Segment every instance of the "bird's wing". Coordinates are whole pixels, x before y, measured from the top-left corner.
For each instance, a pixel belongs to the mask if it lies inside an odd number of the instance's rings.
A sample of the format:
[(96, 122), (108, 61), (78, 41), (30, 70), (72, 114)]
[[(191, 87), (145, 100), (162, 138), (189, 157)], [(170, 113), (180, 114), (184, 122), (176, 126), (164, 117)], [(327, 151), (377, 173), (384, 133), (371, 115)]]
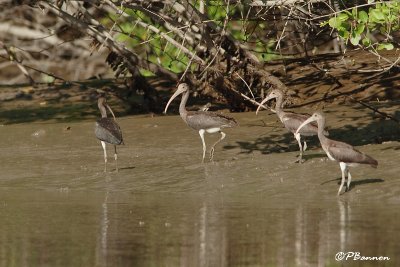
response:
[(341, 142), (337, 141), (329, 140), (330, 141), (327, 149), (328, 149), (329, 154), (336, 160), (340, 162), (348, 163), (352, 163), (369, 164), (375, 166), (378, 164), (376, 160), (369, 156), (359, 151), (352, 146), (348, 144)]
[[(300, 125), (311, 116), (310, 114), (306, 113), (301, 113), (285, 112), (284, 116), (283, 117), (283, 122), (288, 129), (293, 132), (295, 132)], [(317, 122), (314, 121), (306, 125), (300, 130), (300, 134), (305, 135), (313, 135), (317, 134), (318, 130), (318, 126)], [(328, 136), (330, 134), (325, 130), (324, 129), (323, 134)], [(289, 121), (288, 122), (288, 126), (287, 127), (284, 121), (285, 120)]]
[(187, 122), (192, 128), (197, 129), (204, 129), (217, 128), (232, 127), (236, 126), (238, 124), (237, 121), (233, 118), (219, 113), (213, 112), (197, 111), (193, 111), (195, 112), (188, 112), (187, 118)]
[(123, 143), (122, 131), (121, 131), (120, 127), (113, 119), (109, 118), (102, 118), (98, 120), (97, 120), (95, 129), (96, 137), (101, 140), (109, 143), (118, 145)]
[(307, 120), (311, 115), (306, 113), (299, 113), (289, 112), (285, 112), (285, 115), (283, 116), (288, 116), (295, 119), (303, 121)]
[[(285, 112), (285, 113), (282, 117), (282, 121), (287, 129), (294, 133), (303, 122), (308, 119), (311, 115), (307, 114), (301, 114), (289, 112)], [(300, 134), (305, 135), (313, 135), (317, 134), (318, 128), (316, 122), (310, 122), (312, 123), (306, 125), (300, 130)]]

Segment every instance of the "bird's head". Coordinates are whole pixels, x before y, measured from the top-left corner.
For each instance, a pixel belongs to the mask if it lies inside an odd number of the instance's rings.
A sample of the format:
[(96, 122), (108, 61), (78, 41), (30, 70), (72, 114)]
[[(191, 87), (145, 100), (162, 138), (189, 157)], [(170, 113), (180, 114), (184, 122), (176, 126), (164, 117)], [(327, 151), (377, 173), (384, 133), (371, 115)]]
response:
[(313, 113), (311, 117), (316, 121), (320, 119), (324, 118), (324, 116), (322, 112), (321, 111), (317, 111)]
[(174, 99), (175, 98), (179, 95), (188, 91), (189, 91), (189, 87), (188, 84), (184, 83), (180, 83), (182, 84), (179, 84), (178, 88), (174, 94), (172, 95), (167, 104), (164, 111), (164, 115), (166, 113), (168, 108), (170, 104)]
[(324, 120), (324, 116), (322, 112), (317, 112), (319, 111), (315, 112), (306, 120), (299, 126), (295, 133), (296, 134), (298, 134), (303, 127), (308, 124), (314, 121), (319, 121)]
[(266, 98), (267, 99), (269, 99), (266, 101), (273, 99), (281, 97), (283, 97), (283, 92), (279, 89), (274, 89), (271, 91), (270, 92)]
[(175, 94), (179, 94), (185, 92), (189, 90), (189, 87), (187, 83), (182, 83), (178, 85), (178, 88), (176, 92), (175, 93)]
[(98, 99), (98, 105), (102, 104), (100, 105), (106, 105), (107, 103), (106, 98), (103, 96), (99, 96)]
[(101, 95), (98, 99), (98, 106), (101, 112), (102, 116), (102, 117), (106, 117), (106, 109), (104, 108), (107, 108), (113, 116), (114, 120), (116, 119), (114, 114), (111, 108), (107, 103), (106, 97)]
[(256, 115), (257, 114), (261, 107), (262, 108), (264, 104), (270, 100), (275, 99), (279, 97), (283, 97), (283, 92), (279, 89), (273, 89), (262, 102), (261, 102), (256, 111)]

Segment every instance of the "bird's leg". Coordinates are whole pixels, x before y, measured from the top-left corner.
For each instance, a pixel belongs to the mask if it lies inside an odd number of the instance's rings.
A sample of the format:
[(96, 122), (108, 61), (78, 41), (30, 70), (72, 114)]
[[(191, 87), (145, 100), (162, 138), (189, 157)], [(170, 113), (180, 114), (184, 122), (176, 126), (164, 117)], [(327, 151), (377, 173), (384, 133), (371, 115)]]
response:
[(101, 143), (104, 153), (104, 161), (105, 163), (104, 168), (104, 172), (108, 171), (107, 170), (107, 156), (106, 147), (106, 143), (103, 141), (101, 141)]
[(219, 132), (221, 133), (221, 137), (218, 141), (217, 140), (214, 144), (211, 149), (210, 154), (210, 161), (214, 160), (213, 159), (215, 149), (214, 149), (216, 145), (224, 139), (226, 135), (224, 132), (220, 131)]
[(341, 184), (339, 188), (337, 196), (338, 194), (339, 196), (342, 189), (345, 182), (345, 179), (347, 167), (346, 163), (342, 162), (340, 162), (340, 167), (342, 175), (342, 177)]
[(296, 133), (298, 134), (294, 134), (294, 136), (298, 143), (300, 151), (299, 159), (295, 161), (301, 163), (302, 163), (303, 148), (301, 142), (301, 137), (300, 133)]
[(203, 147), (203, 152), (202, 163), (204, 163), (204, 161), (206, 150), (206, 146), (205, 142), (204, 137), (205, 130), (204, 129), (200, 129), (202, 130), (199, 130), (199, 134), (201, 138)]
[(349, 191), (350, 189), (351, 178), (352, 178), (350, 173), (347, 167), (347, 177), (348, 175), (347, 180), (347, 186), (346, 191)]
[(117, 149), (116, 145), (114, 145), (115, 151), (114, 156), (115, 160), (116, 172), (118, 172), (118, 168), (117, 157), (118, 159), (117, 154)]

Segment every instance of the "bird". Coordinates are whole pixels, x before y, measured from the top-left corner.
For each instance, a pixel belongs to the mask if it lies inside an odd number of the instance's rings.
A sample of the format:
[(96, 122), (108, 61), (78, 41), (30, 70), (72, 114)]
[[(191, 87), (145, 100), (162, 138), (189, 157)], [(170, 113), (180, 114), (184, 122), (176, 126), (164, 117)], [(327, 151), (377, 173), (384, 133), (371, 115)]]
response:
[(181, 117), (186, 124), (191, 128), (198, 131), (203, 145), (203, 150), (202, 163), (204, 163), (206, 148), (204, 137), (205, 132), (210, 133), (215, 133), (219, 132), (221, 135), (220, 139), (213, 144), (210, 151), (210, 161), (212, 161), (214, 156), (215, 146), (224, 139), (226, 135), (221, 129), (226, 128), (231, 128), (237, 126), (238, 122), (233, 118), (219, 113), (207, 111), (187, 111), (185, 107), (190, 94), (189, 89), (189, 85), (186, 83), (180, 83), (176, 91), (171, 97), (168, 102), (165, 108), (164, 113), (165, 114), (170, 104), (178, 95), (183, 94), (182, 97), (179, 108), (179, 112)]
[(348, 166), (356, 166), (360, 164), (367, 164), (376, 169), (378, 165), (378, 161), (370, 156), (363, 153), (359, 151), (349, 144), (343, 142), (337, 141), (330, 139), (325, 136), (323, 131), (325, 126), (325, 118), (322, 112), (316, 112), (302, 123), (296, 131), (297, 134), (303, 127), (312, 122), (316, 121), (318, 126), (318, 137), (322, 147), (325, 152), (330, 160), (339, 162), (340, 167), (342, 176), (340, 186), (337, 194), (340, 195), (345, 182), (346, 176), (347, 173), (347, 180), (346, 191), (350, 190), (350, 185), (352, 177), (349, 171)]
[[(298, 143), (300, 152), (299, 158), (296, 162), (302, 163), (302, 158), (303, 154), (307, 147), (307, 144), (304, 140), (304, 144), (302, 147), (301, 139), (301, 135), (306, 136), (310, 136), (317, 135), (318, 129), (317, 125), (315, 123), (309, 124), (299, 132), (295, 133), (299, 126), (307, 119), (312, 115), (308, 114), (304, 114), (291, 112), (287, 112), (282, 110), (283, 98), (283, 92), (279, 89), (273, 89), (267, 96), (260, 104), (256, 111), (256, 115), (263, 104), (272, 99), (276, 99), (276, 103), (274, 112), (276, 113), (280, 120), (284, 125), (286, 129), (287, 129), (294, 134), (294, 136)], [(329, 132), (324, 132), (327, 134)]]
[[(106, 143), (114, 145), (114, 155), (116, 170), (118, 173), (117, 154), (117, 145), (123, 145), (124, 143), (120, 126), (117, 124), (115, 116), (112, 110), (108, 104), (104, 96), (100, 96), (98, 99), (98, 107), (101, 114), (101, 118), (96, 121), (95, 128), (95, 133), (96, 137), (100, 140), (104, 153), (104, 163), (105, 161), (104, 172), (108, 171), (107, 170), (107, 160)], [(107, 118), (107, 114), (106, 107), (110, 112), (114, 118)]]

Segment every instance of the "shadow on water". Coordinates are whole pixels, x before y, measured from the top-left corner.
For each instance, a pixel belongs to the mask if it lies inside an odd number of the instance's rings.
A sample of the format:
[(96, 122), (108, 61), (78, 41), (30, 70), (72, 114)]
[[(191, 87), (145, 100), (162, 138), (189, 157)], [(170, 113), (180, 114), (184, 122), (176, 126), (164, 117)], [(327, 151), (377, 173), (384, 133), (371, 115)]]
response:
[[(365, 108), (361, 107), (356, 107), (353, 115), (348, 110), (342, 118), (341, 116), (344, 111), (323, 111), (327, 117), (327, 126), (326, 128), (329, 132), (329, 138), (348, 143), (354, 146), (360, 146), (370, 144), (380, 144), (389, 141), (399, 141), (400, 133), (400, 128), (398, 123), (392, 120), (380, 118), (374, 118), (375, 115), (365, 114)], [(283, 128), (278, 122), (275, 128), (269, 133), (255, 138), (254, 141), (237, 141), (236, 145), (224, 146), (225, 149), (241, 148), (241, 153), (249, 154), (255, 151), (259, 151), (263, 154), (276, 153), (295, 151), (299, 149), (296, 141), (292, 133)], [(302, 142), (306, 141), (309, 148), (321, 147), (320, 146), (317, 136), (302, 137)], [(393, 117), (400, 119), (400, 111), (394, 111)], [(312, 159), (305, 151), (305, 158)], [(393, 149), (399, 150), (400, 146)]]
[(137, 168), (134, 166), (127, 166), (129, 167), (124, 167), (118, 169), (120, 170), (131, 170)]
[(385, 182), (385, 180), (380, 178), (366, 178), (366, 179), (351, 181), (350, 187), (350, 191), (351, 190), (356, 187), (360, 185), (375, 183), (380, 183)]
[[(346, 115), (345, 119), (339, 119), (338, 122), (346, 122), (346, 124), (338, 128), (328, 130), (332, 139), (338, 138), (336, 139), (349, 143), (355, 146), (359, 146), (374, 143), (379, 144), (388, 141), (399, 141), (400, 133), (400, 124), (390, 119), (385, 119), (381, 117), (375, 117), (375, 114), (364, 114), (364, 117), (357, 114), (351, 115), (351, 113)], [(400, 111), (396, 111), (391, 115), (400, 121)], [(354, 109), (361, 111), (365, 111), (365, 108), (361, 107), (354, 107)], [(373, 117), (368, 123), (368, 116)], [(329, 121), (327, 121), (327, 122), (329, 126)]]
[[(352, 180), (350, 185), (350, 189), (347, 191), (353, 190), (351, 189), (355, 188), (360, 185), (371, 184), (376, 183), (380, 183), (385, 182), (385, 180), (380, 178), (365, 178), (367, 179), (356, 180)], [(341, 177), (338, 178), (332, 179), (331, 179), (324, 182), (320, 183), (320, 185), (325, 185), (336, 181), (339, 186), (341, 183)], [(346, 180), (347, 182), (347, 179)]]
[(89, 117), (94, 117), (98, 116), (98, 112), (93, 105), (87, 104), (67, 104), (60, 107), (50, 106), (46, 107), (32, 108), (34, 107), (8, 110), (0, 110), (0, 120), (6, 122), (6, 124), (19, 123), (23, 123), (41, 121), (53, 120), (65, 122), (76, 121), (87, 119)]
[[(291, 132), (286, 132), (282, 134), (276, 134), (274, 133), (267, 136), (259, 137), (252, 141), (237, 141), (237, 146), (233, 145), (229, 145), (224, 146), (224, 149), (233, 149), (239, 147), (241, 148), (241, 153), (249, 154), (255, 151), (259, 151), (263, 154), (277, 153), (293, 151), (300, 151), (296, 140)], [(318, 141), (316, 137), (303, 137), (302, 142), (306, 141), (308, 148), (312, 148), (318, 146)], [(284, 127), (282, 131), (286, 131)]]
[(303, 159), (308, 160), (317, 159), (321, 159), (326, 158), (326, 154), (324, 153), (319, 153), (307, 154), (307, 150), (304, 155), (303, 153)]
[(128, 98), (131, 103), (142, 102), (142, 96), (133, 93), (129, 96), (125, 96), (130, 90), (124, 90), (125, 86), (122, 86), (113, 80), (106, 79), (102, 80), (92, 79), (80, 82), (47, 84), (38, 84), (34, 87), (28, 84), (8, 85), (0, 85), (0, 96), (1, 102), (0, 121), (5, 124), (24, 123), (53, 120), (59, 122), (63, 122), (80, 121), (99, 116), (96, 99), (97, 99), (97, 90), (100, 89), (106, 92), (111, 104), (119, 117), (130, 113), (133, 105), (121, 101), (118, 96), (124, 95), (124, 98)]

